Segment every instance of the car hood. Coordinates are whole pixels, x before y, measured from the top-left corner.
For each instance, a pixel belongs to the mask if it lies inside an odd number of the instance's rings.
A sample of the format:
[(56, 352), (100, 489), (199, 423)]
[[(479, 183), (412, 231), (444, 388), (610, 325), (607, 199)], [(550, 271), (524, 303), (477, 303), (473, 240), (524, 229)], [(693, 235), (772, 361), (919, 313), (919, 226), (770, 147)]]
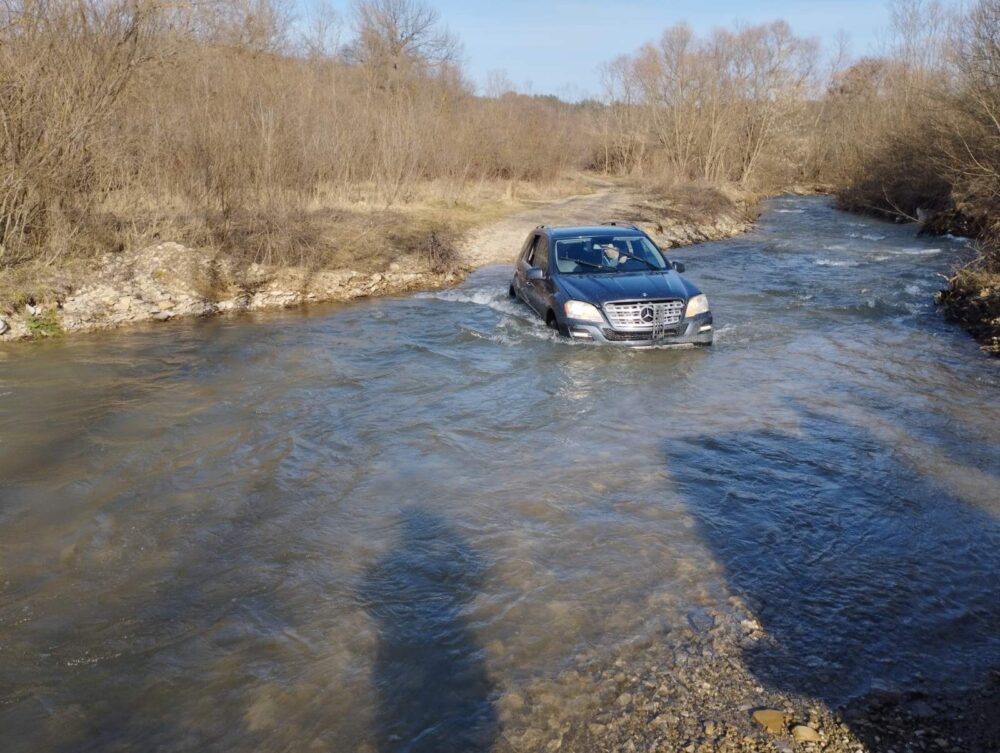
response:
[(675, 298), (686, 299), (699, 293), (697, 288), (674, 271), (664, 272), (603, 274), (560, 276), (559, 284), (570, 298), (596, 304), (602, 304), (607, 301)]

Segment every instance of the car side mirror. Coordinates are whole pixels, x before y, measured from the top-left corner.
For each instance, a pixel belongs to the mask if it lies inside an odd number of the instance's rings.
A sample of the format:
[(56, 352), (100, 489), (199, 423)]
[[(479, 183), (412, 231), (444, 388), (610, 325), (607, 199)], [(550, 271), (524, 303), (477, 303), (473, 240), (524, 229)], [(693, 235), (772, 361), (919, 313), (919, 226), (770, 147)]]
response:
[(531, 267), (527, 272), (527, 279), (530, 281), (540, 281), (545, 279), (546, 275), (544, 270), (540, 268), (536, 267)]
[(683, 263), (674, 261), (675, 262), (671, 262), (671, 265), (676, 272), (681, 273), (685, 273), (685, 266)]

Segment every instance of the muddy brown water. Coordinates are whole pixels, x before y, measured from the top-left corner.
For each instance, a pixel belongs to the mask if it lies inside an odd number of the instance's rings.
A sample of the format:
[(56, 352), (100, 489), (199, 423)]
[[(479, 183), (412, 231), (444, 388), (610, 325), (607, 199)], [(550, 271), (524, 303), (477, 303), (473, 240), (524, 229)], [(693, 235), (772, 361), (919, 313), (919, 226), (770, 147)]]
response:
[(771, 639), (743, 657), (762, 686), (814, 697), (833, 707), (874, 688), (965, 688), (1000, 663), (1000, 363), (981, 354), (965, 334), (938, 318), (931, 301), (942, 273), (970, 253), (960, 240), (916, 237), (914, 229), (837, 213), (823, 197), (773, 200), (752, 234), (673, 253), (711, 298), (719, 332), (713, 349), (631, 352), (562, 342), (506, 298), (508, 269), (486, 268), (452, 291), (293, 312), (194, 322), (0, 349), (0, 727), (4, 750), (485, 750), (498, 744), (502, 698), (589, 655), (647, 636), (682, 641), (663, 625), (699, 626), (741, 602)]

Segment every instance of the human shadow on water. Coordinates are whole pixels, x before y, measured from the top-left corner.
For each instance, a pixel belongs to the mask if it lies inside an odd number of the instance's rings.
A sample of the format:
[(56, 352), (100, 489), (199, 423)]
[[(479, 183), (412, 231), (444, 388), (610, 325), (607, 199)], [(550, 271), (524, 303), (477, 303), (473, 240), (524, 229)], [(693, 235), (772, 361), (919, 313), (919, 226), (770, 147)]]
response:
[[(818, 697), (835, 709), (849, 704), (862, 717), (872, 709), (871, 699), (892, 697), (904, 703), (957, 697), (978, 683), (982, 693), (996, 693), (987, 680), (991, 669), (1000, 663), (1000, 521), (992, 512), (967, 505), (894, 458), (893, 448), (853, 425), (803, 409), (795, 434), (768, 430), (667, 441), (664, 453), (677, 490), (695, 519), (698, 533), (725, 568), (730, 589), (742, 597), (763, 627), (766, 638), (743, 649), (745, 662), (758, 681), (776, 691)], [(882, 728), (878, 751), (892, 740), (891, 733)], [(934, 705), (922, 702), (918, 709), (925, 718)], [(855, 730), (864, 737), (863, 723)]]
[(479, 589), (486, 569), (482, 560), (445, 521), (432, 513), (414, 508), (403, 510), (398, 544), (367, 571), (359, 594), (377, 626), (379, 639), (374, 668), (374, 681), (378, 700), (375, 735), (378, 750), (388, 753), (431, 751), (435, 753), (489, 751), (497, 734), (497, 717), (493, 702), (493, 687), (483, 661), (483, 652), (468, 624), (465, 611)]

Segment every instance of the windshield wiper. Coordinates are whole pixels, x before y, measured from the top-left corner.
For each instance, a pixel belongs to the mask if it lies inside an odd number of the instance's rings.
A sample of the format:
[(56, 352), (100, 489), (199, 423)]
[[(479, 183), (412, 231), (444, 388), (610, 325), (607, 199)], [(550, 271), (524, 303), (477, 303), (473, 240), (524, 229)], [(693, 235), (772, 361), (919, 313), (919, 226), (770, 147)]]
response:
[(574, 263), (591, 267), (597, 269), (605, 269), (609, 270), (614, 268), (605, 265), (593, 263), (587, 261), (576, 259), (571, 259)]
[(655, 271), (662, 271), (661, 269), (645, 259), (634, 255), (624, 251), (618, 250), (619, 255), (638, 261), (645, 264), (646, 266)]

